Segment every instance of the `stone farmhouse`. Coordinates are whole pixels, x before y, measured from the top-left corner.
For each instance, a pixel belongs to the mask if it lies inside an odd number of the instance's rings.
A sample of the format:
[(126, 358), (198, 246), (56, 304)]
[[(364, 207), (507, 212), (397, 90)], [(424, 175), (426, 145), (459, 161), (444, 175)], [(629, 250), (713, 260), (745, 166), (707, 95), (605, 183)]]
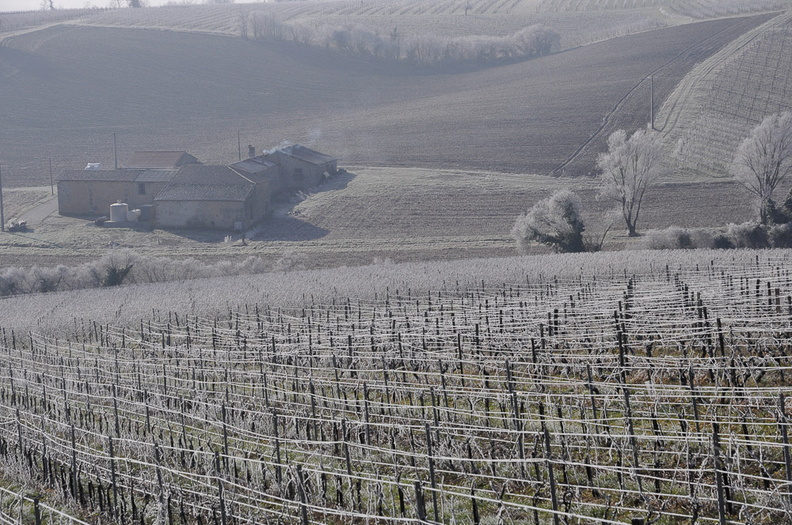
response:
[(141, 218), (160, 228), (193, 228), (240, 229), (260, 221), (270, 214), (273, 200), (296, 192), (310, 189), (337, 172), (337, 158), (297, 144), (258, 155), (249, 147), (251, 157), (230, 165), (207, 165), (185, 152), (165, 151), (143, 151), (134, 153), (122, 168), (109, 170), (90, 163), (84, 170), (64, 170), (57, 175), (59, 213), (63, 215), (96, 217), (108, 215), (111, 205), (120, 202), (127, 203), (130, 209), (141, 209)]

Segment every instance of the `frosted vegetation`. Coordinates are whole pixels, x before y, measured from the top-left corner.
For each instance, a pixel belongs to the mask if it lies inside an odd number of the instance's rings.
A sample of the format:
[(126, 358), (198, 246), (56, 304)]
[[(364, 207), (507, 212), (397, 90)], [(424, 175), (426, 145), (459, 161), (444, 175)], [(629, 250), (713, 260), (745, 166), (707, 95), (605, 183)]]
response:
[[(0, 432), (6, 474), (45, 500), (45, 512), (58, 507), (115, 522), (140, 523), (237, 523), (495, 523), (493, 515), (507, 523), (592, 522), (623, 525), (638, 515), (658, 525), (729, 522), (764, 524), (789, 522), (790, 472), (788, 418), (792, 300), (791, 251), (629, 252), (396, 265), (204, 280), (4, 299), (0, 349), (4, 364), (0, 380), (0, 407), (7, 416)], [(15, 516), (32, 510), (30, 500), (5, 492), (3, 510)], [(49, 523), (77, 523), (54, 515)]]
[[(739, 265), (748, 264), (760, 254), (765, 257), (790, 257), (790, 251), (717, 250), (667, 252), (629, 251), (588, 254), (562, 254), (490, 259), (471, 259), (455, 261), (393, 264), (386, 262), (367, 266), (285, 272), (277, 271), (246, 274), (240, 269), (257, 270), (256, 263), (237, 267), (239, 275), (197, 278), (199, 272), (171, 276), (181, 280), (67, 292), (25, 295), (0, 299), (0, 308), (3, 312), (1, 327), (20, 330), (33, 330), (46, 333), (70, 329), (79, 318), (131, 326), (154, 312), (188, 312), (197, 316), (216, 316), (245, 305), (266, 304), (287, 307), (299, 307), (312, 302), (328, 303), (336, 299), (352, 297), (368, 300), (394, 290), (410, 290), (416, 293), (486, 283), (518, 283), (528, 280), (562, 278), (595, 279), (602, 276), (651, 273), (665, 268), (692, 267), (716, 262)], [(164, 264), (174, 271), (194, 263), (150, 259), (150, 263)], [(139, 278), (131, 272), (127, 283)], [(206, 266), (203, 271), (215, 271), (218, 267)]]
[(432, 34), (417, 34), (402, 36), (396, 27), (390, 34), (384, 34), (359, 24), (335, 25), (297, 22), (282, 23), (272, 16), (263, 16), (254, 13), (243, 27), (250, 26), (253, 31), (252, 38), (260, 40), (288, 41), (305, 45), (313, 45), (348, 56), (406, 62), (421, 65), (507, 62), (543, 56), (561, 49), (561, 35), (551, 28), (538, 24), (533, 25), (506, 36), (484, 36), (442, 37)]

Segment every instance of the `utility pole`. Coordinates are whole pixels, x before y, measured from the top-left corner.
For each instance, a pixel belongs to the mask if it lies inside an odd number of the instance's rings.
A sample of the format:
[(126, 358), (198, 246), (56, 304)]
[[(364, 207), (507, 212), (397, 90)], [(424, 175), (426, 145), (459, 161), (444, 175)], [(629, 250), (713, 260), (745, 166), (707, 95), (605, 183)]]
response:
[(51, 191), (51, 195), (55, 195), (54, 194), (53, 171), (51, 157), (49, 159), (49, 171), (50, 179)]
[(655, 130), (654, 99), (654, 75), (650, 75), (650, 116), (651, 130)]
[(116, 134), (117, 133), (113, 132), (113, 144), (114, 164), (114, 169), (117, 170), (118, 168), (117, 151), (117, 147)]
[(238, 160), (241, 161), (241, 133), (239, 129), (238, 130)]
[(2, 178), (2, 168), (0, 165), (0, 232), (5, 232), (5, 227), (4, 210), (3, 201)]

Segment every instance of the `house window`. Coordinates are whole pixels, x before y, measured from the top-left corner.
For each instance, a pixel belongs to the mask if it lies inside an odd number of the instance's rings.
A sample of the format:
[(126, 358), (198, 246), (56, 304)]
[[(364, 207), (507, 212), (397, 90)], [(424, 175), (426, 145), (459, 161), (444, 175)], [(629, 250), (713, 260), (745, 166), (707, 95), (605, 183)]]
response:
[(145, 183), (138, 183), (137, 188), (137, 194), (140, 195), (146, 195), (145, 187)]

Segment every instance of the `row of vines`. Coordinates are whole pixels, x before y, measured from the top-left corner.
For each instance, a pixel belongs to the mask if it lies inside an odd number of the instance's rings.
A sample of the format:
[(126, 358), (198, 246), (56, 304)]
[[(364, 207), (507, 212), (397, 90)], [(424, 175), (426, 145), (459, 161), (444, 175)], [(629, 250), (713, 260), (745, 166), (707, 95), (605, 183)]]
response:
[[(4, 476), (20, 481), (49, 505), (69, 508), (87, 522), (150, 523), (473, 523), (776, 523), (792, 521), (792, 462), (789, 435), (792, 315), (792, 279), (786, 262), (757, 260), (755, 264), (714, 263), (683, 269), (582, 278), (544, 278), (494, 286), (449, 284), (429, 294), (385, 288), (369, 299), (338, 298), (321, 303), (306, 296), (304, 307), (286, 309), (254, 303), (212, 318), (153, 310), (151, 316), (124, 328), (75, 318), (68, 338), (2, 330), (0, 337), (0, 460)], [(60, 518), (28, 513), (25, 523), (58, 523)]]
[(679, 159), (685, 166), (719, 175), (728, 172), (728, 167), (739, 144), (752, 128), (769, 115), (789, 110), (792, 93), (792, 82), (788, 73), (792, 67), (792, 17), (788, 12), (769, 23), (761, 34), (733, 52), (715, 72), (709, 74), (710, 78), (703, 78), (705, 83), (699, 96), (703, 105), (698, 118), (689, 128), (680, 140)]

